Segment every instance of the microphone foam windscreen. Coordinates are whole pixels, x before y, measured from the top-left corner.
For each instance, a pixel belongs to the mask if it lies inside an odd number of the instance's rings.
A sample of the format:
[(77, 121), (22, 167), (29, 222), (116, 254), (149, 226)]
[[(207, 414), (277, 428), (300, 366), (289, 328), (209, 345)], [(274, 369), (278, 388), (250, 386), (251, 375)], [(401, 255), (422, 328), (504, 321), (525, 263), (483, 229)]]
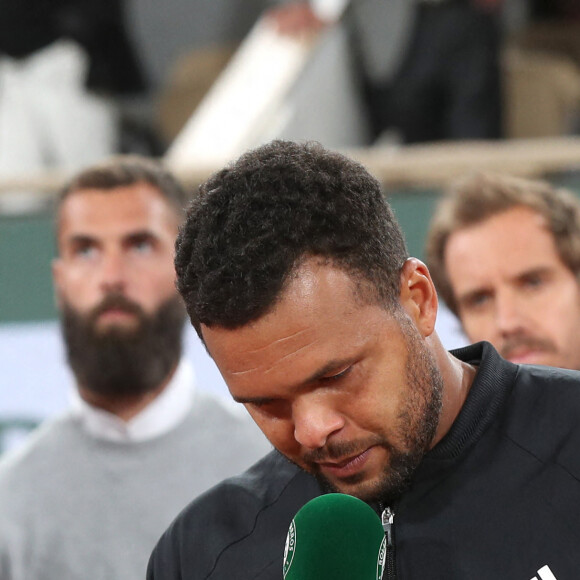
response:
[(310, 501), (299, 510), (290, 525), (285, 548), (283, 570), (285, 580), (380, 580), (384, 564), (385, 544), (385, 535), (379, 516), (364, 502), (354, 497), (343, 494), (334, 493), (320, 496)]

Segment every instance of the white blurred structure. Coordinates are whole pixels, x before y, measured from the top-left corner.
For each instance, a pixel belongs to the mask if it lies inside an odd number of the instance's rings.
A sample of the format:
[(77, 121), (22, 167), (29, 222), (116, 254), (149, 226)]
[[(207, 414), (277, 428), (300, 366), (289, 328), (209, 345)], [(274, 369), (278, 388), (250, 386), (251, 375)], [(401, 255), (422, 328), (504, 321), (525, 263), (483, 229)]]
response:
[(368, 142), (364, 110), (359, 97), (345, 31), (341, 25), (331, 26), (316, 34), (292, 37), (279, 34), (270, 20), (262, 19), (257, 23), (167, 152), (166, 161), (170, 167), (180, 170), (192, 165), (212, 165), (224, 163), (239, 156), (244, 151), (274, 138), (295, 139), (314, 139), (331, 148), (357, 147)]

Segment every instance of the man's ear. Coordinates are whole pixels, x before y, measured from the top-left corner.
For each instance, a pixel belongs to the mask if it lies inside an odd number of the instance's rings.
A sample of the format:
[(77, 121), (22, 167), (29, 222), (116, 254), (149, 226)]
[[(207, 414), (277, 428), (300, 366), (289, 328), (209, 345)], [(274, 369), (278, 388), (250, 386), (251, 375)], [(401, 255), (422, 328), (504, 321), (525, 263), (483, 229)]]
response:
[(437, 294), (427, 266), (417, 258), (408, 258), (403, 266), (401, 274), (400, 303), (407, 313), (411, 317), (419, 331), (425, 337), (430, 336), (434, 330), (438, 307)]

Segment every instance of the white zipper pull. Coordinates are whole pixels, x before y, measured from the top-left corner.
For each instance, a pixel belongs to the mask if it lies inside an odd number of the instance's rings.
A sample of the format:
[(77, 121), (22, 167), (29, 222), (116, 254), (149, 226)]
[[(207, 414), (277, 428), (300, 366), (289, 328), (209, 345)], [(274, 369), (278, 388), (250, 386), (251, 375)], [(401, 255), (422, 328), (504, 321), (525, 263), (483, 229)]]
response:
[(393, 547), (393, 530), (394, 512), (390, 507), (386, 507), (383, 511), (381, 517), (382, 524), (385, 534), (387, 546)]
[(386, 507), (382, 512), (381, 516), (381, 520), (385, 535), (385, 554), (384, 565), (382, 575), (382, 580), (396, 580), (397, 577), (396, 566), (393, 523), (394, 521), (394, 512), (390, 507)]

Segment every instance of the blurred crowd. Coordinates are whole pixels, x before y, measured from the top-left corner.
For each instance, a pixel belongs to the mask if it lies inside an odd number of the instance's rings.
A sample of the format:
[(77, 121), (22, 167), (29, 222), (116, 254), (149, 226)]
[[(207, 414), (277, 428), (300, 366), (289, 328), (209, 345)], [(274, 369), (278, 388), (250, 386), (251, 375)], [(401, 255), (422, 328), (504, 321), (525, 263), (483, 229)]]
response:
[[(143, 2), (57, 0), (3, 0), (0, 27), (0, 121), (3, 127), (0, 137), (0, 175), (20, 174), (44, 167), (75, 169), (115, 152), (162, 155), (256, 21), (265, 13), (282, 34), (295, 35), (324, 28), (340, 17), (348, 33), (362, 100), (366, 109), (371, 142), (386, 134), (404, 143), (457, 139), (489, 139), (545, 131), (570, 133), (576, 130), (577, 97), (573, 75), (580, 66), (577, 3), (570, 0), (412, 0), (336, 2), (334, 12), (324, 8), (325, 2), (255, 0), (242, 6), (228, 1), (187, 3), (173, 0), (162, 7), (152, 7)], [(532, 88), (523, 78), (532, 66), (543, 66), (544, 79), (550, 75), (564, 88), (551, 98), (563, 121), (548, 128), (528, 121), (528, 130), (516, 121), (506, 100), (517, 101), (519, 110), (528, 105), (528, 117), (548, 115), (543, 106), (523, 103)], [(572, 68), (567, 84), (561, 78), (564, 64)], [(519, 50), (516, 60), (505, 55), (513, 47)]]

